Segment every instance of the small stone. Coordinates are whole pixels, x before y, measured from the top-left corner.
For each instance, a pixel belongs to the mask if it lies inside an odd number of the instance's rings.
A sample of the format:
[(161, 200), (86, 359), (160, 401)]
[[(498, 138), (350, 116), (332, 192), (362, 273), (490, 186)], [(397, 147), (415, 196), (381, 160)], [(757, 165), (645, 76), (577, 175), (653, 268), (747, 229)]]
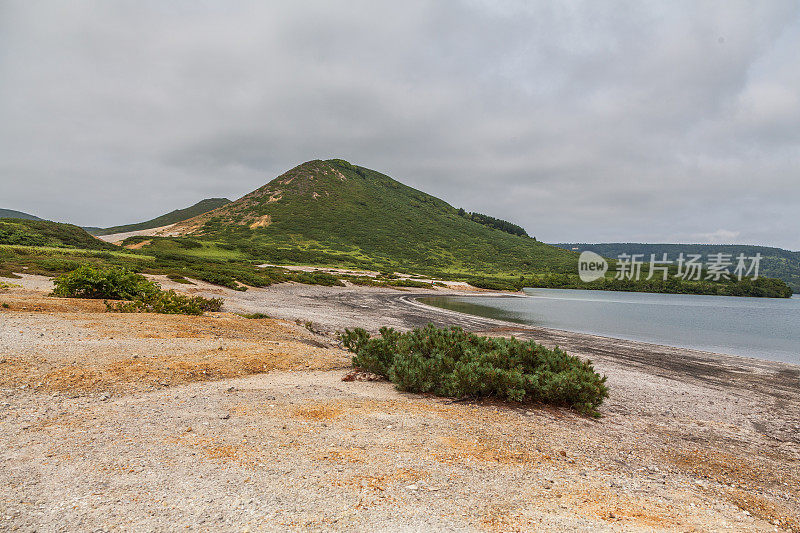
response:
[(226, 420), (230, 418), (230, 413), (226, 413), (219, 417), (223, 420)]
[(110, 395), (108, 394), (103, 394), (100, 398), (101, 401), (108, 401), (110, 399)]
[(417, 484), (413, 484), (405, 487), (408, 491), (409, 490), (415, 491), (419, 489), (418, 485)]

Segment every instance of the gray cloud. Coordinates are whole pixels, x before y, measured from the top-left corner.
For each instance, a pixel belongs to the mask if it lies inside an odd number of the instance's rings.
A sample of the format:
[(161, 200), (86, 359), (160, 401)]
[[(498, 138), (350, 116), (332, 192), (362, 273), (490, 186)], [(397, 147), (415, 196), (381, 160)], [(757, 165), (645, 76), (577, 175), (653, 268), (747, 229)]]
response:
[(383, 172), (461, 207), (511, 219), (545, 241), (732, 241), (800, 248), (800, 176), (800, 66), (796, 52), (800, 39), (800, 10), (796, 2), (553, 3), (549, 2), (216, 2), (23, 2), (0, 2), (0, 206), (85, 225), (108, 225), (142, 220), (210, 196), (238, 197), (298, 163), (313, 158), (341, 157)]

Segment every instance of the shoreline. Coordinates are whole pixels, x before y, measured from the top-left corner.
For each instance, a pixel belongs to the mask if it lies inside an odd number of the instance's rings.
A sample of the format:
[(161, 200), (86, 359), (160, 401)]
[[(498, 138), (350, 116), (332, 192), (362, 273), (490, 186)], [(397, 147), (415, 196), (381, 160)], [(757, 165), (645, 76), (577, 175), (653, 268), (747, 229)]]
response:
[[(420, 302), (419, 299), (435, 295), (424, 295), (413, 298), (413, 302), (403, 297), (398, 299), (410, 305), (418, 305), (428, 309), (435, 310), (440, 312), (479, 318), (509, 327), (531, 328), (564, 336), (573, 335), (584, 335), (606, 340), (635, 343), (656, 348), (661, 348), (685, 350), (723, 359), (730, 358), (740, 358), (746, 361), (773, 363), (800, 368), (800, 363), (762, 358), (745, 355), (711, 351), (696, 348), (651, 342), (635, 339), (598, 334), (594, 333), (569, 330), (544, 326), (538, 326), (527, 324), (523, 322), (515, 322), (505, 321), (439, 307)], [(503, 294), (490, 295), (456, 294), (450, 294), (446, 296), (457, 296), (466, 298), (477, 297), (503, 297)]]

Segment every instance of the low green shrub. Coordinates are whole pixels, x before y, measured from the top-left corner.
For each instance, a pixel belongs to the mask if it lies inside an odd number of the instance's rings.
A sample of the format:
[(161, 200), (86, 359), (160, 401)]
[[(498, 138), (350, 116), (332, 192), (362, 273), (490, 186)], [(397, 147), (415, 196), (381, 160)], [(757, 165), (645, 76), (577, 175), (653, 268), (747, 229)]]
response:
[(224, 273), (212, 271), (198, 271), (197, 274), (198, 279), (213, 284), (227, 287), (235, 290), (246, 291), (247, 287), (242, 286), (232, 277)]
[(206, 298), (198, 296), (190, 296), (178, 293), (173, 290), (162, 291), (126, 302), (105, 302), (108, 311), (128, 313), (139, 312), (146, 312), (168, 314), (202, 315), (206, 311), (219, 311), (223, 303), (222, 299), (216, 298)]
[[(147, 280), (143, 275), (121, 268), (99, 268), (85, 265), (54, 279), (55, 290), (52, 295), (65, 297), (105, 299), (107, 310), (117, 312), (152, 312), (157, 313), (199, 315), (206, 311), (219, 311), (223, 303), (221, 299), (213, 298), (209, 299), (198, 296), (190, 296), (178, 293), (173, 290), (163, 291), (158, 283)], [(107, 300), (125, 300), (111, 303)]]
[(434, 285), (430, 282), (425, 282), (416, 280), (408, 279), (400, 279), (387, 282), (387, 286), (398, 287), (423, 288), (432, 288)]
[(352, 365), (389, 378), (400, 390), (460, 398), (476, 398), (493, 397), (510, 401), (532, 401), (572, 407), (583, 413), (598, 416), (597, 409), (608, 395), (605, 377), (595, 372), (590, 361), (584, 361), (557, 348), (551, 350), (532, 341), (523, 341), (513, 338), (490, 338), (468, 333), (457, 327), (442, 329), (430, 325), (404, 333), (385, 327), (380, 330), (380, 336), (372, 337), (363, 329), (346, 330), (341, 339), (344, 347), (355, 353)]
[(258, 312), (259, 313), (239, 313), (239, 316), (249, 319), (266, 319), (270, 318), (270, 316), (266, 314)]
[(473, 279), (467, 282), (471, 285), (478, 288), (493, 290), (500, 290), (517, 291), (521, 290), (521, 286), (518, 286), (510, 282), (485, 278), (481, 278), (479, 279)]
[(344, 284), (334, 275), (324, 272), (316, 271), (312, 272), (296, 271), (287, 275), (288, 279), (299, 283), (316, 285), (331, 286), (344, 286)]
[(147, 280), (144, 276), (123, 268), (96, 268), (85, 265), (53, 279), (55, 287), (53, 296), (98, 299), (113, 299), (126, 300), (156, 294), (160, 289), (158, 284)]

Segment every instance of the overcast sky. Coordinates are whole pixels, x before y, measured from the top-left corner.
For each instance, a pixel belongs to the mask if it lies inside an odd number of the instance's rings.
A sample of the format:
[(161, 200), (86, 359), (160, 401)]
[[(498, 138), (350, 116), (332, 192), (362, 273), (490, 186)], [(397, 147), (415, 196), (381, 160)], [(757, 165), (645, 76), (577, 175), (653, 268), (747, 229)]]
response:
[(141, 221), (214, 195), (236, 199), (305, 160), (338, 157), (380, 171), (460, 207), (512, 220), (543, 241), (736, 242), (800, 248), (800, 3), (775, 1), (659, 2), (319, 1), (254, 2), (220, 1), (0, 1), (0, 206), (75, 224), (104, 226)]

